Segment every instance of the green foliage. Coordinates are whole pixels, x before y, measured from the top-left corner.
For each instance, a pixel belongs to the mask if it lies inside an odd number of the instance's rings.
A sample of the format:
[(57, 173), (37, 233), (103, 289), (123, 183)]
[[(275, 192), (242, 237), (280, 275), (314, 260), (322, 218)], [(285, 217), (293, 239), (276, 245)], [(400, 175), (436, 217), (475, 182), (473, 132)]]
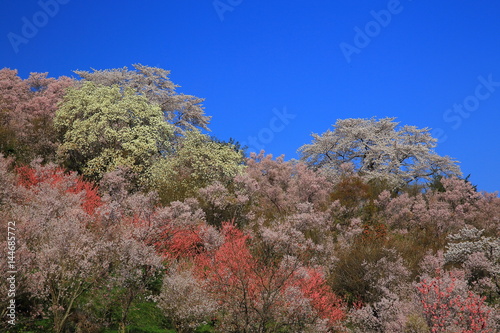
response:
[[(7, 118), (5, 111), (0, 109), (0, 151), (6, 156), (13, 156), (17, 157), (21, 154), (19, 152), (21, 149), (20, 144), (16, 138), (15, 130), (8, 126), (7, 121), (4, 119)], [(0, 103), (2, 103), (1, 99)]]
[(128, 330), (129, 332), (144, 333), (148, 332), (155, 333), (166, 333), (170, 331), (170, 330), (165, 329), (167, 320), (155, 303), (151, 302), (141, 302), (135, 306), (132, 310), (130, 314), (130, 319), (131, 325), (129, 325)]
[(243, 158), (241, 152), (237, 150), (230, 144), (217, 142), (212, 140), (207, 136), (197, 131), (186, 132), (186, 136), (181, 141), (174, 154), (159, 160), (153, 165), (147, 182), (150, 188), (158, 191), (162, 203), (166, 204), (173, 201), (195, 196), (198, 190), (211, 184), (217, 181), (223, 184), (227, 184), (235, 176), (243, 170)]
[(71, 89), (66, 95), (55, 117), (54, 124), (60, 136), (62, 143), (58, 150), (58, 155), (64, 165), (73, 170), (77, 170), (92, 179), (99, 180), (104, 173), (115, 170), (119, 166), (130, 167), (135, 173), (143, 174), (155, 160), (170, 150), (170, 140), (173, 134), (173, 128), (164, 121), (162, 111), (158, 106), (150, 104), (144, 96), (136, 94), (132, 89), (120, 90), (118, 86), (109, 87), (87, 82), (79, 89)]
[[(97, 292), (88, 293), (79, 305), (78, 316), (73, 316), (71, 321), (68, 327), (85, 331), (89, 330), (88, 325), (89, 321), (93, 323), (98, 332), (120, 332), (120, 323), (123, 309), (115, 300), (118, 294), (124, 291), (116, 287), (115, 289), (111, 290), (104, 289)], [(172, 332), (167, 328), (171, 327), (168, 320), (154, 302), (145, 300), (139, 300), (131, 304), (127, 320), (126, 332), (144, 332), (163, 333)]]
[(340, 250), (337, 254), (338, 261), (336, 262), (335, 267), (329, 279), (329, 284), (331, 285), (334, 292), (342, 296), (349, 304), (353, 304), (357, 302), (371, 302), (376, 301), (379, 296), (375, 291), (375, 286), (372, 285), (370, 280), (365, 279), (367, 272), (366, 263), (375, 263), (386, 255), (383, 241), (379, 239), (367, 239), (366, 233), (357, 238), (351, 247)]
[(442, 175), (434, 175), (431, 182), (430, 182), (428, 186), (431, 191), (444, 192), (445, 192), (445, 189), (441, 181), (443, 177)]
[(195, 333), (210, 333), (214, 332), (214, 328), (213, 326), (209, 324), (204, 324), (206, 325), (202, 325), (196, 329)]
[(7, 332), (30, 333), (45, 332), (49, 333), (53, 332), (53, 321), (49, 319), (40, 319), (36, 320), (24, 323), (25, 322), (17, 322), (15, 328), (17, 329), (14, 331), (7, 331), (0, 330), (0, 332)]
[[(141, 302), (134, 307), (130, 314), (130, 320), (131, 324), (126, 327), (126, 333), (175, 333), (176, 331), (162, 312), (153, 302)], [(208, 333), (213, 332), (213, 326), (206, 324), (197, 328), (194, 332), (197, 333)], [(119, 331), (117, 327), (113, 327), (101, 331), (104, 333), (118, 333)]]

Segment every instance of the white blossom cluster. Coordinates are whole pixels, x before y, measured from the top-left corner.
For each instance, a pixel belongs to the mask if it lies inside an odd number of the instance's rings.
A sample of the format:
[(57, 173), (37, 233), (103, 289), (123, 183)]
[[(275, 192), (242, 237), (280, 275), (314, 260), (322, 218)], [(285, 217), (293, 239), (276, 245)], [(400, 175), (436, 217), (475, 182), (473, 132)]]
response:
[(483, 253), (486, 258), (494, 263), (498, 266), (500, 263), (500, 239), (496, 238), (482, 236), (484, 230), (479, 230), (474, 227), (466, 227), (461, 229), (459, 233), (450, 235), (448, 238), (452, 241), (447, 245), (445, 255), (444, 253), (445, 262), (450, 263), (465, 263), (469, 256), (475, 253)]
[(384, 179), (395, 187), (423, 180), (428, 180), (437, 175), (459, 175), (460, 171), (454, 160), (447, 156), (442, 157), (434, 152), (437, 140), (430, 135), (428, 128), (419, 129), (414, 126), (396, 127), (400, 124), (394, 118), (372, 119), (350, 119), (337, 120), (333, 131), (329, 130), (321, 135), (313, 134), (314, 141), (299, 148), (303, 160), (316, 169), (321, 169), (332, 177), (342, 172), (342, 164), (351, 163), (357, 171), (366, 179)]

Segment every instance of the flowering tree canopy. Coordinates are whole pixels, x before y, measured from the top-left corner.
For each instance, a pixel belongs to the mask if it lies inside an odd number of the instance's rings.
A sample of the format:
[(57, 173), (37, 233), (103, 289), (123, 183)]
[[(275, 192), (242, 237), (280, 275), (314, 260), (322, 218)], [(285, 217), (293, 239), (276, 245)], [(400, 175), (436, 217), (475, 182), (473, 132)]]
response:
[(81, 172), (88, 177), (99, 180), (105, 172), (112, 171), (119, 166), (129, 166), (134, 172), (143, 173), (154, 160), (170, 149), (170, 139), (173, 134), (172, 126), (165, 122), (160, 108), (149, 103), (145, 97), (134, 93), (131, 89), (120, 90), (118, 86), (109, 87), (86, 81), (80, 89), (71, 89), (64, 98), (63, 102), (57, 111), (54, 123), (55, 127), (62, 139), (62, 143), (58, 150), (59, 158), (70, 168)]
[(397, 127), (400, 123), (394, 122), (395, 118), (384, 118), (379, 120), (372, 119), (349, 119), (337, 120), (333, 131), (329, 130), (321, 135), (313, 134), (314, 141), (299, 148), (302, 160), (306, 161), (312, 168), (324, 170), (327, 174), (334, 175), (339, 172), (342, 164), (347, 163), (352, 163), (357, 171), (366, 179), (385, 179), (396, 187), (421, 180), (430, 180), (433, 176), (442, 175), (460, 175), (460, 171), (454, 160), (447, 156), (443, 157), (434, 152), (437, 140), (430, 135), (428, 128), (420, 129), (414, 126)]
[(165, 203), (177, 200), (182, 200), (190, 196), (194, 196), (197, 190), (218, 181), (226, 184), (243, 169), (242, 161), (243, 159), (240, 151), (235, 150), (233, 146), (217, 142), (196, 130), (185, 133), (185, 137), (181, 138), (175, 152), (170, 156), (157, 161), (152, 167), (147, 181), (152, 189), (157, 190), (163, 202)]
[(16, 70), (4, 68), (0, 70), (0, 151), (7, 155), (12, 155), (26, 163), (39, 156), (43, 156), (45, 160), (53, 161), (58, 144), (56, 134), (53, 127), (53, 120), (58, 104), (66, 92), (67, 88), (75, 85), (76, 81), (67, 77), (53, 78), (48, 78), (46, 73), (31, 73), (29, 77), (24, 80), (19, 77)]
[(120, 69), (100, 70), (94, 70), (93, 72), (81, 71), (74, 71), (85, 80), (108, 86), (117, 85), (123, 88), (131, 88), (137, 93), (145, 96), (150, 103), (159, 105), (164, 114), (166, 120), (174, 126), (176, 133), (184, 134), (185, 130), (192, 130), (196, 128), (201, 128), (206, 129), (211, 117), (205, 115), (201, 105), (202, 99), (193, 96), (176, 93), (175, 89), (180, 86), (174, 84), (169, 78), (170, 71), (159, 68), (144, 66), (140, 64), (132, 65), (136, 70), (130, 70), (126, 67)]

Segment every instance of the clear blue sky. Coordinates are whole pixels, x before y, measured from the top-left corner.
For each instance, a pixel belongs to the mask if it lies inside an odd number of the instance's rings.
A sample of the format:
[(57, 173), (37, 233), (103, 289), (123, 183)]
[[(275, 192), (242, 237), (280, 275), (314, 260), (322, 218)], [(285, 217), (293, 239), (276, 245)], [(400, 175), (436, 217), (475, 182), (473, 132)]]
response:
[[(87, 1), (69, 0), (13, 1), (3, 0), (0, 21), (0, 67), (17, 68), (23, 78), (31, 72), (49, 72), (49, 76), (72, 75), (72, 70), (116, 68), (138, 63), (172, 70), (171, 79), (182, 87), (178, 91), (205, 98), (206, 113), (213, 117), (210, 127), (213, 135), (225, 140), (232, 137), (254, 148), (263, 148), (274, 155), (286, 154), (286, 158), (297, 158), (296, 149), (311, 141), (311, 132), (324, 133), (338, 118), (377, 117), (396, 116), (401, 123), (436, 129), (435, 136), (440, 138), (437, 153), (452, 156), (461, 162), (461, 168), (481, 190), (500, 191), (500, 4), (499, 0), (465, 1), (440, 0), (362, 1), (342, 0), (332, 1), (260, 1), (238, 0)], [(32, 23), (37, 30), (29, 30)]]

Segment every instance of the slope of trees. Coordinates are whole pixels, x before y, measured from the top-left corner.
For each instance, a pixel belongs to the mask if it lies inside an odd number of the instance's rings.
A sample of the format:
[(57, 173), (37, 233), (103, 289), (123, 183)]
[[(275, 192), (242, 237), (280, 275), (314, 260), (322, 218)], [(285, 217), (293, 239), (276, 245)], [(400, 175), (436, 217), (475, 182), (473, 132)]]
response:
[[(1, 331), (16, 332), (408, 332), (500, 332), (500, 200), (496, 193), (479, 193), (461, 174), (454, 160), (434, 153), (435, 142), (427, 130), (409, 126), (399, 127), (394, 118), (338, 120), (333, 131), (314, 136), (314, 142), (301, 148), (302, 161), (289, 161), (260, 152), (245, 158), (238, 143), (220, 141), (202, 133), (209, 121), (196, 97), (177, 93), (167, 71), (136, 64), (134, 70), (118, 69), (78, 73), (83, 79), (51, 78), (34, 72), (24, 81), (12, 70), (0, 69), (0, 191), (1, 249), (15, 248), (15, 324), (6, 320), (10, 283), (6, 277), (0, 280)], [(10, 268), (2, 252), (0, 268), (6, 275)], [(11, 225), (15, 225), (15, 242), (7, 238)]]

